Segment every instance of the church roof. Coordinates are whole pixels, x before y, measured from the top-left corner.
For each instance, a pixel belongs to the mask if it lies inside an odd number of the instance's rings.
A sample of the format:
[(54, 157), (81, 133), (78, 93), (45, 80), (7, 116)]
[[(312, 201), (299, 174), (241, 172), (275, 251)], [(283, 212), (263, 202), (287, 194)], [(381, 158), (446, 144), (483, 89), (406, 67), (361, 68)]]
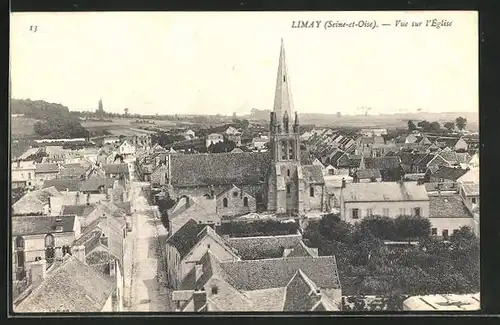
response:
[(289, 81), (289, 77), (287, 69), (283, 40), (281, 40), (281, 44), (279, 62), (276, 84), (274, 103), (274, 112), (278, 123), (282, 123), (285, 112), (286, 112), (291, 121), (292, 116), (293, 104), (291, 96), (291, 91)]

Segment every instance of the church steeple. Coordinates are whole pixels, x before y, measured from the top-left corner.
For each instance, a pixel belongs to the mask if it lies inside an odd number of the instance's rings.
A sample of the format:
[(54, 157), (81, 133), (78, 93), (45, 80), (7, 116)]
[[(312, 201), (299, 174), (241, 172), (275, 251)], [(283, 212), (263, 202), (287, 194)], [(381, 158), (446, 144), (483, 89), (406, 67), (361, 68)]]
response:
[(273, 111), (275, 112), (275, 118), (281, 126), (281, 130), (285, 131), (285, 128), (283, 124), (284, 120), (285, 113), (287, 113), (288, 117), (291, 117), (292, 115), (293, 104), (291, 96), (291, 92), (287, 67), (283, 39), (281, 39), (281, 45), (278, 68)]

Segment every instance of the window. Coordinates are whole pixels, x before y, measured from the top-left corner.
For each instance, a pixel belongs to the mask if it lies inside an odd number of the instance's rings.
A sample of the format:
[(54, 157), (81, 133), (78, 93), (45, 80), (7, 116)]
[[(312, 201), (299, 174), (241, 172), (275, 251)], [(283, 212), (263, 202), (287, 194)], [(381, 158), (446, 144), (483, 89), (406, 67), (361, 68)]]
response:
[(207, 244), (207, 248), (210, 249), (210, 244)]
[(415, 209), (414, 207), (414, 215), (416, 216), (420, 216), (421, 211), (420, 207), (416, 207)]
[(283, 78), (283, 82), (286, 82), (286, 75), (284, 75)]
[(15, 242), (15, 248), (18, 250), (23, 250), (24, 248), (24, 240), (23, 238), (19, 236), (20, 237), (16, 237)]
[(45, 237), (45, 247), (53, 247), (55, 246), (54, 239), (53, 235), (49, 234), (48, 233)]
[(314, 188), (312, 185), (310, 188), (310, 197), (314, 197)]
[(24, 268), (25, 260), (25, 256), (24, 251), (20, 251), (22, 250), (16, 252), (17, 262), (17, 267)]
[(290, 194), (291, 192), (291, 188), (290, 184), (287, 184), (286, 186), (286, 190), (287, 194)]
[(372, 216), (373, 214), (373, 213), (372, 209), (367, 209), (367, 216)]
[(290, 171), (288, 168), (287, 172), (287, 176), (290, 177)]
[(248, 198), (246, 197), (244, 197), (243, 201), (244, 207), (248, 207)]
[(437, 234), (437, 228), (432, 228), (431, 231), (431, 235), (436, 236)]
[(218, 293), (218, 287), (216, 286), (212, 286), (211, 291), (213, 295), (214, 293), (214, 295)]
[(388, 208), (384, 208), (383, 211), (383, 216), (385, 217), (389, 217), (389, 209)]
[(31, 180), (31, 173), (28, 173), (28, 179)]
[(400, 208), (399, 211), (399, 215), (405, 215), (406, 213), (405, 208)]
[(350, 211), (352, 211), (351, 213), (352, 219), (358, 219), (359, 217), (359, 209), (355, 208)]
[(444, 229), (442, 232), (442, 236), (444, 240), (448, 240), (449, 236), (448, 229)]
[(289, 158), (290, 160), (294, 159), (294, 145), (293, 141), (290, 141), (289, 146)]
[(472, 198), (471, 199), (472, 203), (475, 204), (477, 203), (477, 199), (474, 197)]

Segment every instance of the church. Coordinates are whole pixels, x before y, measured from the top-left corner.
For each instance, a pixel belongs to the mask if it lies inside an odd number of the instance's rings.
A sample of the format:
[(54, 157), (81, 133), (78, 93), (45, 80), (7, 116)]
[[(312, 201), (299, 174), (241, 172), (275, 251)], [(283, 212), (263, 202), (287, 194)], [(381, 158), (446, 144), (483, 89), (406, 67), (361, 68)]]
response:
[(326, 202), (325, 183), (321, 168), (312, 164), (306, 152), (301, 152), (300, 139), (300, 126), (297, 112), (292, 112), (293, 106), (284, 46), (282, 39), (279, 60), (273, 110), (270, 115), (269, 128), (269, 152), (236, 152), (213, 154), (182, 154), (166, 156), (164, 179), (169, 195), (176, 200), (182, 197), (202, 198), (215, 201), (218, 214), (222, 216), (234, 216), (259, 211), (267, 211), (278, 214), (295, 215), (302, 215), (310, 211), (324, 211)]

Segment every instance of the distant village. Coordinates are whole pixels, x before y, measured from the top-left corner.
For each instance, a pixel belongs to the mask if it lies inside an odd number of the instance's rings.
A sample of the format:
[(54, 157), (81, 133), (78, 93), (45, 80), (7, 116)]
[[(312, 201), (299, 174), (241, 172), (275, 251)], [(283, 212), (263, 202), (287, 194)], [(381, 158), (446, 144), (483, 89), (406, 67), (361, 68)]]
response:
[[(448, 131), (437, 134), (418, 121), (409, 121), (407, 131), (394, 133), (391, 129), (375, 128), (346, 130), (334, 127), (302, 129), (298, 113), (292, 111), (284, 47), (282, 43), (274, 104), (266, 125), (241, 121), (203, 132), (188, 127), (172, 130), (167, 141), (159, 135), (103, 136), (96, 138), (42, 139), (18, 157), (12, 157), (11, 172), (12, 298), (15, 312), (97, 312), (152, 311), (180, 312), (259, 311), (268, 312), (378, 310), (476, 310), (479, 305), (479, 250), (479, 135), (466, 131), (466, 121), (460, 121), (460, 128), (448, 125)], [(85, 142), (85, 147), (71, 148), (66, 145), (72, 142)]]

